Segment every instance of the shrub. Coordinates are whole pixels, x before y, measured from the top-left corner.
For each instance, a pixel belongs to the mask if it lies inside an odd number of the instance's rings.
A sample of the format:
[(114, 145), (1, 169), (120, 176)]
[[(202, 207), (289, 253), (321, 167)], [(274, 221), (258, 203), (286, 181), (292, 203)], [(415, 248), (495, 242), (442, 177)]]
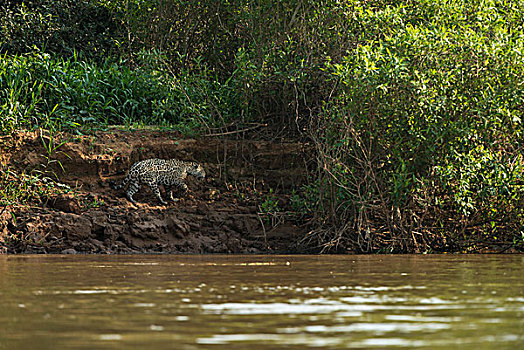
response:
[(333, 98), (326, 103), (311, 132), (319, 153), (319, 178), (328, 180), (318, 182), (329, 205), (322, 205), (324, 215), (331, 217), (338, 229), (333, 232), (332, 239), (344, 239), (358, 250), (366, 251), (384, 249), (392, 251), (431, 250), (438, 232), (449, 237), (475, 240), (479, 233), (493, 233), (486, 226), (493, 226), (511, 242), (513, 235), (520, 235), (524, 225), (522, 218), (522, 103), (524, 96), (522, 55), (522, 21), (517, 10), (499, 6), (433, 3), (422, 2), (416, 6), (388, 6), (378, 11), (354, 12), (358, 22), (379, 29), (381, 33), (364, 33), (362, 42), (338, 62), (329, 62), (326, 66), (336, 91)]
[(117, 44), (119, 38), (123, 33), (109, 10), (94, 0), (79, 0), (74, 2), (63, 0), (44, 0), (22, 1), (7, 0), (0, 8), (0, 53), (9, 53), (10, 55), (30, 53), (36, 48), (40, 50), (67, 58), (73, 56), (75, 52), (82, 52), (84, 57), (101, 61), (119, 51)]

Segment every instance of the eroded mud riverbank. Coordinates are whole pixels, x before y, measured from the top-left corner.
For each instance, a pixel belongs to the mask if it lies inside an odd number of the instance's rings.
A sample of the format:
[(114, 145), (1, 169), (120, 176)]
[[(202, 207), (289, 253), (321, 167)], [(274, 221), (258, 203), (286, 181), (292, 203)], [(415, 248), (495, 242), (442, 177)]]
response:
[[(299, 226), (285, 214), (290, 205), (291, 192), (303, 183), (307, 165), (306, 146), (295, 143), (256, 141), (210, 138), (182, 139), (177, 132), (112, 130), (87, 136), (64, 134), (51, 136), (41, 132), (21, 133), (1, 138), (1, 160), (4, 173), (9, 169), (12, 178), (37, 174), (40, 179), (47, 178), (57, 179), (53, 185), (56, 189), (53, 194), (31, 199), (23, 205), (13, 205), (0, 208), (0, 232), (4, 252), (21, 253), (241, 253), (301, 252), (299, 241), (307, 229)], [(189, 191), (185, 198), (176, 203), (160, 205), (149, 189), (143, 189), (135, 197), (139, 203), (135, 206), (128, 202), (123, 191), (111, 190), (109, 181), (122, 179), (130, 165), (139, 160), (148, 158), (174, 158), (200, 162), (205, 168), (208, 176), (202, 183), (188, 177)], [(34, 186), (43, 185), (37, 181)]]

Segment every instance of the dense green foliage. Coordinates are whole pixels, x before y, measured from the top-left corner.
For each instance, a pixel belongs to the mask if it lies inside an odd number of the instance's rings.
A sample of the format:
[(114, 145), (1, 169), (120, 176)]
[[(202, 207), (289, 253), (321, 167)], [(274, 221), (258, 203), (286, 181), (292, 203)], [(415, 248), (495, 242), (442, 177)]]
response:
[[(502, 2), (456, 3), (437, 2), (420, 2), (417, 6), (400, 5), (359, 13), (357, 19), (373, 29), (363, 34), (362, 43), (337, 62), (330, 61), (326, 66), (333, 82), (339, 85), (333, 98), (323, 106), (312, 132), (318, 146), (322, 168), (316, 184), (325, 190), (317, 200), (320, 206), (335, 208), (328, 211), (339, 224), (362, 233), (356, 241), (365, 251), (369, 240), (360, 238), (386, 231), (393, 241), (389, 248), (395, 251), (431, 246), (437, 232), (441, 234), (441, 241), (452, 248), (460, 238), (475, 241), (495, 240), (522, 241), (523, 229), (522, 210), (523, 206), (522, 109), (524, 99), (523, 20), (520, 10)], [(332, 239), (340, 239), (340, 232), (333, 232)]]
[[(180, 78), (163, 73), (144, 64), (144, 68), (132, 69), (121, 62), (90, 63), (79, 59), (77, 54), (70, 58), (53, 57), (49, 54), (37, 52), (20, 56), (4, 56), (0, 64), (0, 110), (0, 128), (8, 132), (21, 127), (28, 128), (37, 127), (61, 129), (65, 127), (94, 126), (100, 127), (117, 124), (131, 125), (136, 124), (179, 126), (184, 129), (196, 123), (214, 125), (217, 120), (224, 122), (230, 119), (230, 114), (235, 111), (235, 101), (237, 97), (233, 86), (216, 81), (203, 66), (198, 72), (183, 73)], [(151, 55), (140, 57), (148, 61)]]
[(103, 127), (109, 124), (156, 124), (196, 132), (214, 127), (251, 122), (269, 123), (272, 130), (312, 142), (318, 164), (310, 172), (311, 184), (298, 190), (293, 202), (298, 214), (313, 219), (317, 227), (305, 240), (312, 246), (329, 251), (345, 250), (398, 252), (447, 250), (454, 251), (474, 250), (493, 245), (522, 248), (524, 240), (523, 158), (524, 46), (524, 2), (499, 0), (469, 1), (384, 1), (291, 0), (286, 2), (234, 0), (229, 1), (83, 0), (77, 2), (40, 0), (27, 5), (13, 4), (4, 7), (0, 22), (0, 126), (4, 133), (19, 128)]

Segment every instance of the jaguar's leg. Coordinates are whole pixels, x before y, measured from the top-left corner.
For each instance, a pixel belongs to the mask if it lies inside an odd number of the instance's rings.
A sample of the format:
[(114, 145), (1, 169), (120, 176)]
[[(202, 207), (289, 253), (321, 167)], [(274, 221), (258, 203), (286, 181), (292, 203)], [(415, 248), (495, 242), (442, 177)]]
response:
[(177, 186), (179, 190), (179, 196), (180, 198), (184, 196), (187, 193), (188, 189), (187, 185), (185, 183), (181, 182), (177, 185)]
[(160, 202), (165, 205), (166, 203), (161, 196), (160, 191), (156, 182), (153, 182), (148, 184), (151, 189)]
[(173, 194), (173, 186), (171, 185), (167, 186), (166, 187), (166, 191), (170, 200), (174, 202), (178, 201), (178, 198), (175, 198)]
[(137, 193), (140, 188), (140, 184), (134, 181), (130, 183), (126, 193), (128, 200), (132, 202), (134, 204), (136, 204), (136, 202), (133, 198), (133, 195)]

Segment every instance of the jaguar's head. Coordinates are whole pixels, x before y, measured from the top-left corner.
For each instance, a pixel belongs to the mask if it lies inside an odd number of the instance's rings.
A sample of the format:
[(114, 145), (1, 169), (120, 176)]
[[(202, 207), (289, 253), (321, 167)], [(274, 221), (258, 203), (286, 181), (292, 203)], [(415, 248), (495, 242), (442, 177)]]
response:
[(205, 178), (206, 174), (204, 169), (200, 164), (196, 163), (191, 163), (191, 164), (187, 170), (187, 173), (193, 176), (199, 180), (203, 180)]

